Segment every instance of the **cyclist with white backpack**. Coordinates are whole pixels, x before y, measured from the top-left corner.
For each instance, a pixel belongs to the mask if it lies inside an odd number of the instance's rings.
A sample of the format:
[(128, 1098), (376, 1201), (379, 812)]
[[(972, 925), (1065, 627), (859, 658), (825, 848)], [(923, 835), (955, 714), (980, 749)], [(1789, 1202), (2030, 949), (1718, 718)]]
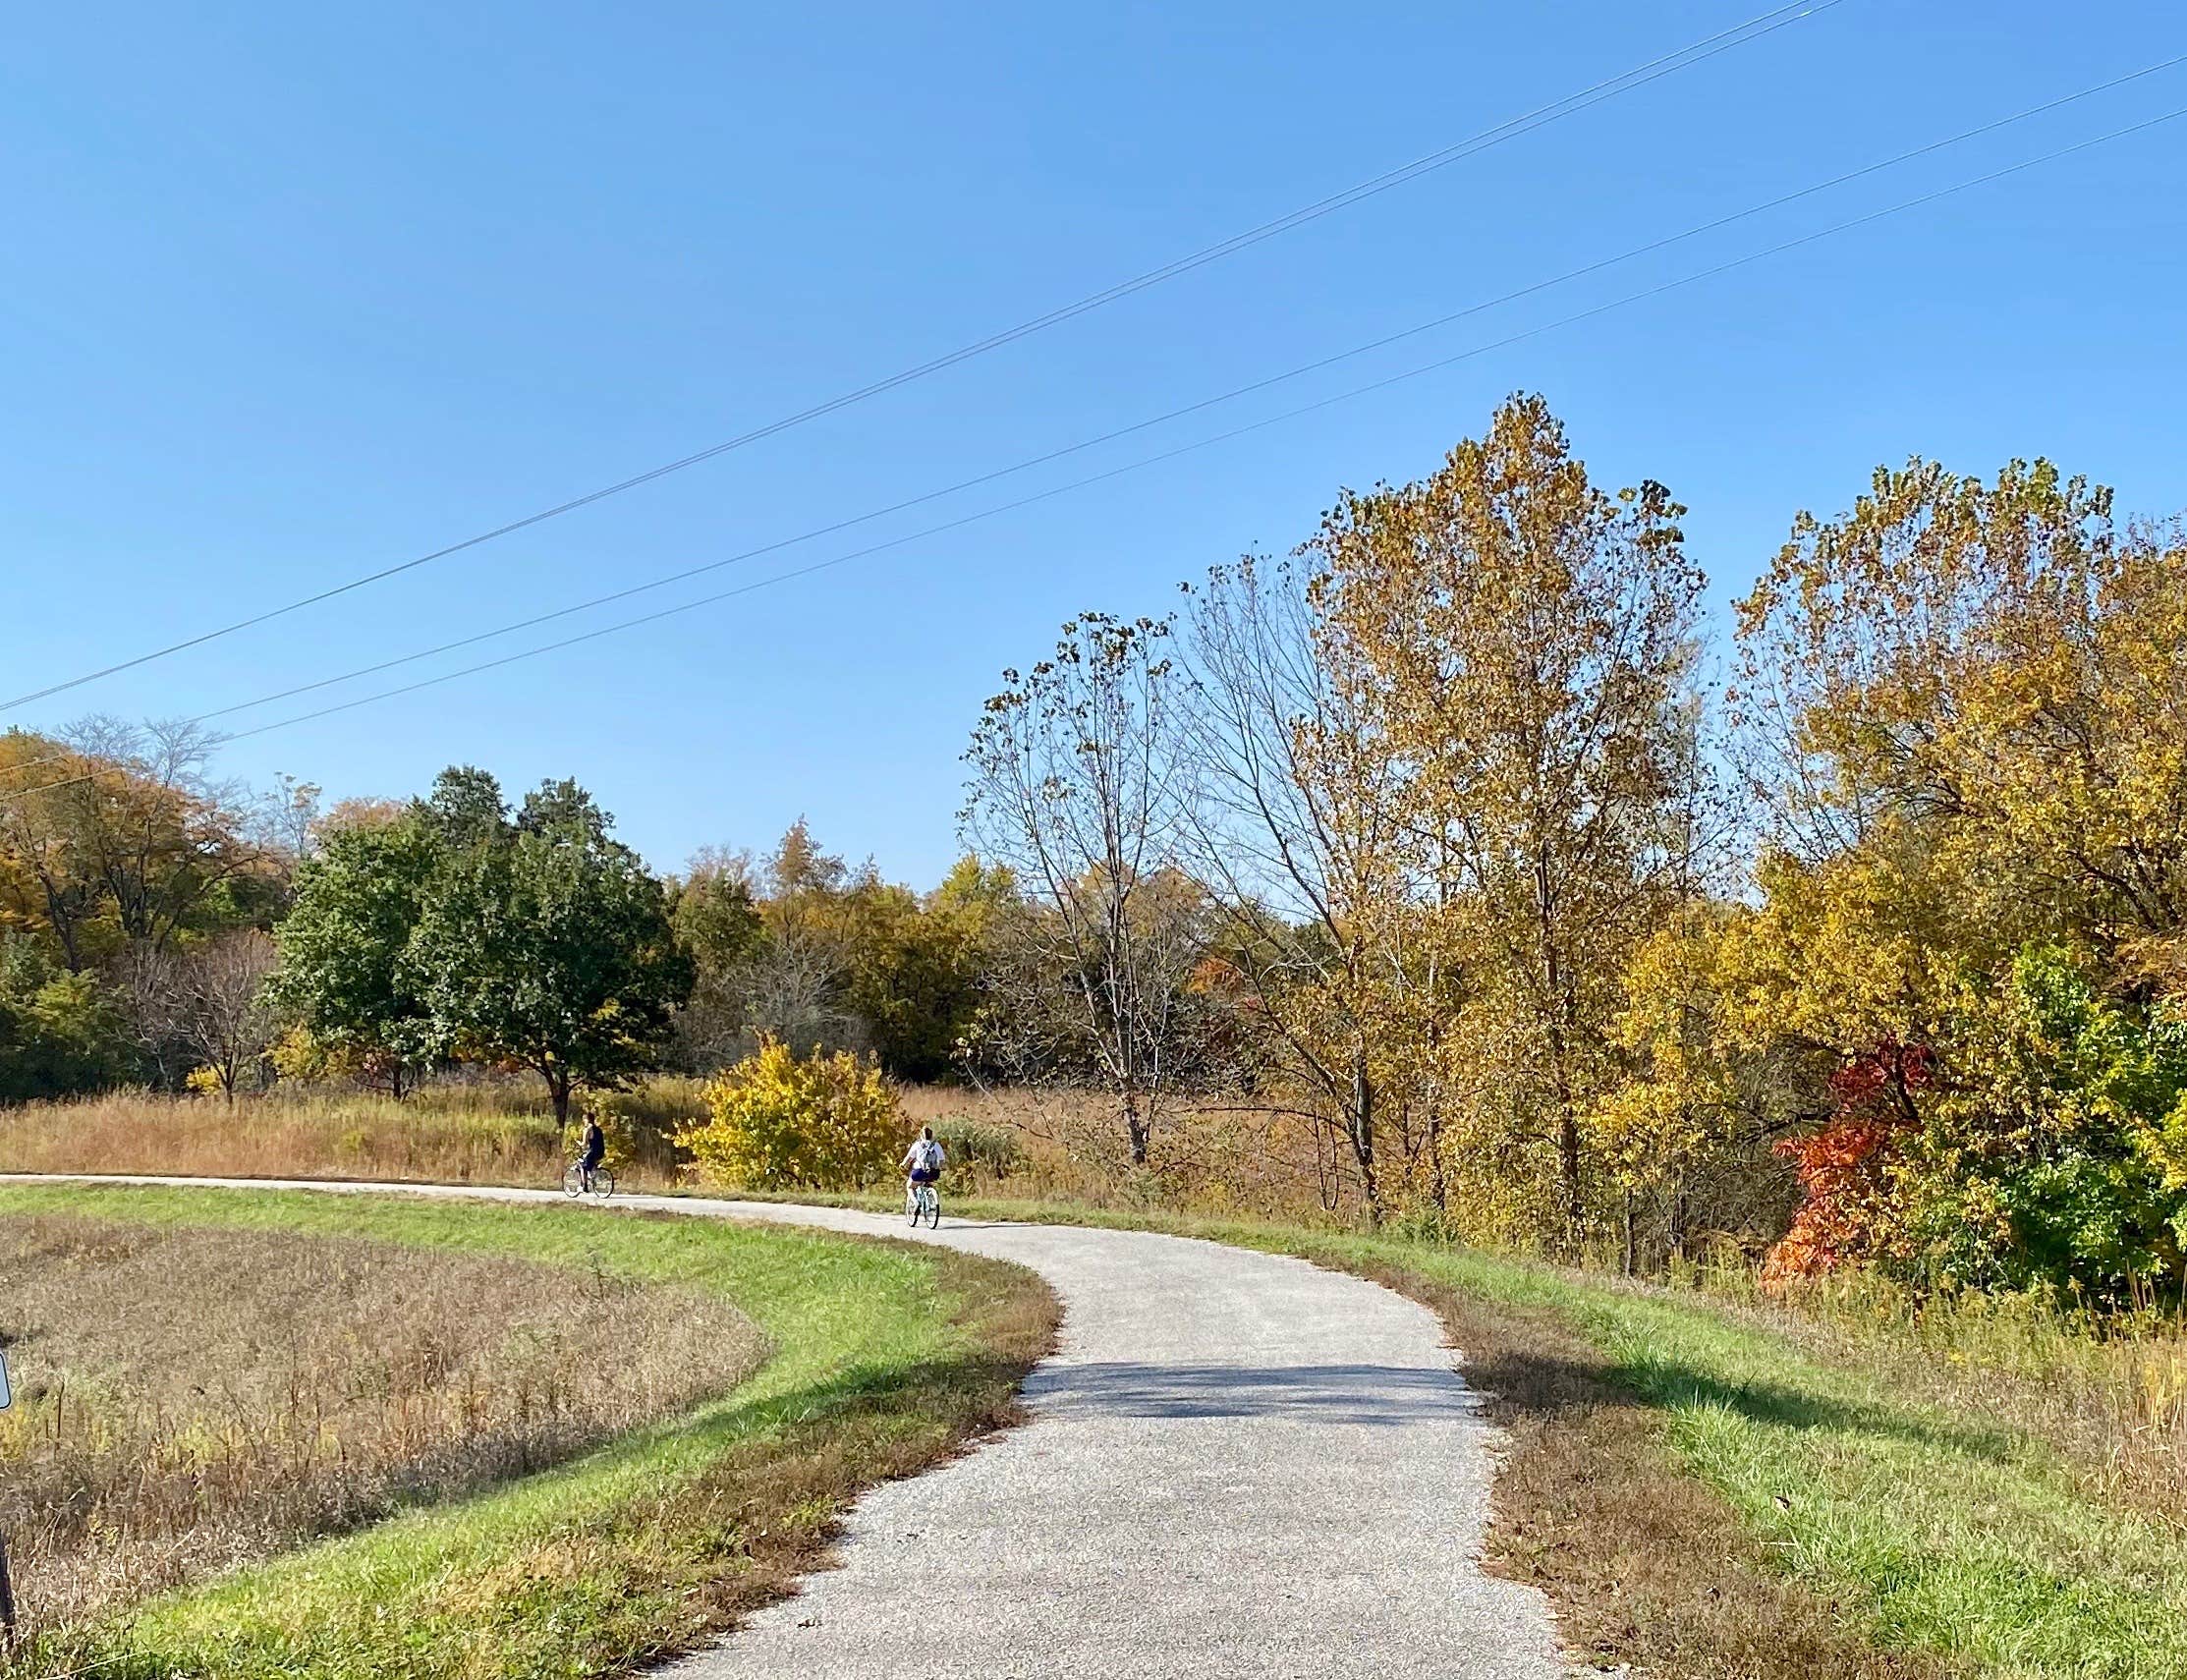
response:
[(900, 1164), (907, 1174), (907, 1205), (912, 1208), (915, 1224), (921, 1208), (931, 1209), (931, 1219), (938, 1224), (938, 1199), (929, 1188), (937, 1184), (946, 1159), (946, 1153), (929, 1127), (922, 1127), (921, 1136), (913, 1142)]

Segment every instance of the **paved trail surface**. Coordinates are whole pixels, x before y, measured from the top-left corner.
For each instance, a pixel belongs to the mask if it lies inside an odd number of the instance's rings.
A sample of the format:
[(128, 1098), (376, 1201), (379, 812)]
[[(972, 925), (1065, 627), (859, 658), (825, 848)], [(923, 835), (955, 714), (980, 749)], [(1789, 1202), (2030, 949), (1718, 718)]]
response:
[[(666, 1680), (850, 1680), (1099, 1676), (1115, 1679), (1544, 1680), (1563, 1674), (1545, 1602), (1535, 1593), (1482, 1574), (1476, 1558), (1487, 1511), (1493, 1443), (1431, 1313), (1384, 1289), (1297, 1260), (1156, 1234), (948, 1220), (938, 1231), (919, 1238), (1026, 1264), (1050, 1281), (1066, 1307), (1061, 1349), (1026, 1384), (1032, 1421), (933, 1473), (871, 1490), (852, 1513), (840, 1568), (820, 1574), (721, 1644), (663, 1669)], [(903, 1219), (842, 1209), (632, 1195), (612, 1205), (804, 1224), (869, 1235), (908, 1236)], [(515, 1201), (556, 1199), (548, 1191), (422, 1191)], [(295, 1187), (413, 1191), (419, 1186)]]

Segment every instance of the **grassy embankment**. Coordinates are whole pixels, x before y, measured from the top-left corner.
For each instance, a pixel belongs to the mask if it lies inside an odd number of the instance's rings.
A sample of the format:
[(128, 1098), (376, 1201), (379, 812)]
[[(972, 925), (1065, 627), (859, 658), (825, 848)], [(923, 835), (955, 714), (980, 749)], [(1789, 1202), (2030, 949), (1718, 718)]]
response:
[[(484, 1677), (611, 1674), (700, 1641), (817, 1563), (843, 1502), (861, 1486), (934, 1464), (1011, 1414), (1016, 1383), (1053, 1336), (1053, 1299), (1027, 1272), (953, 1254), (702, 1221), (295, 1195), (16, 1187), (0, 1189), (0, 1220), (91, 1218), (145, 1227), (366, 1240), (443, 1255), (462, 1264), (503, 1258), (639, 1284), (697, 1291), (724, 1302), (765, 1337), (773, 1356), (728, 1393), (623, 1434), (564, 1465), (461, 1497), (417, 1505), (374, 1524), (139, 1603), (130, 1611), (38, 1633), (15, 1671), (40, 1676), (90, 1665), (109, 1680), (216, 1675), (251, 1680), (306, 1675)], [(37, 1382), (34, 1342), (18, 1349), (19, 1377)], [(31, 1618), (39, 1613), (37, 1577), (18, 1583)]]
[(45, 1627), (101, 1619), (128, 1603), (422, 1503), (566, 1461), (609, 1438), (732, 1390), (767, 1353), (757, 1326), (716, 1293), (645, 1284), (501, 1255), (468, 1255), (277, 1229), (215, 1230), (70, 1213), (0, 1213), (0, 1328), (15, 1349), (21, 1401), (0, 1418), (0, 1530), (15, 1537), (14, 1563)]

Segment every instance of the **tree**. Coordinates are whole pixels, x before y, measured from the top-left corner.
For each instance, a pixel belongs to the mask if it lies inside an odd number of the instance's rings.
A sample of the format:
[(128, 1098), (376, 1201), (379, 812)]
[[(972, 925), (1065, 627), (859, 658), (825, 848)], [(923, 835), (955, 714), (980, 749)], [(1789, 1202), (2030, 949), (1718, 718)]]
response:
[(201, 932), (272, 915), (279, 905), (278, 861), (252, 839), (239, 790), (206, 774), (213, 738), (190, 723), (129, 724), (94, 716), (72, 726), (55, 741), (11, 732), (6, 758), (21, 765), (17, 791), (0, 800), (0, 890), (9, 893), (11, 919), (44, 931), (71, 972), (83, 972), (117, 959), (126, 946), (161, 951), (180, 933)]
[(1213, 570), (1194, 597), (1189, 624), (1195, 685), (1190, 739), (1198, 796), (1186, 826), (1196, 870), (1219, 889), (1222, 965), (1251, 1004), (1237, 1013), (1273, 1087), (1261, 1100), (1283, 1103), (1342, 1143), (1370, 1220), (1379, 1221), (1389, 1195), (1381, 1143), (1391, 1133), (1392, 1091), (1404, 1092), (1421, 1124), (1400, 1130), (1409, 1145), (1400, 1177), (1420, 1171), (1429, 1200), (1441, 1206), (1440, 1097), (1433, 1057), (1413, 1058), (1411, 1048), (1436, 1043), (1453, 1009), (1453, 977), (1434, 941), (1419, 938), (1417, 838), (1404, 821), (1405, 765), (1390, 752), (1365, 702), (1369, 692), (1316, 610), (1327, 581), (1293, 563), (1248, 559)]
[(1188, 796), (1179, 750), (1184, 721), (1172, 690), (1168, 623), (1089, 613), (1066, 623), (1054, 656), (1024, 673), (1004, 672), (1005, 690), (988, 700), (966, 756), (971, 772), (961, 824), (983, 855), (1009, 868), (1031, 903), (1004, 921), (1001, 1018), (1018, 1043), (1036, 1052), (1012, 1058), (1027, 1070), (1055, 1066), (1073, 1039), (1114, 1099), (1130, 1161), (1143, 1166), (1179, 1069), (1188, 984), (1205, 951), (1205, 897), (1173, 866)]
[(266, 987), (280, 961), (273, 939), (253, 927), (228, 931), (161, 959), (168, 971), (166, 980), (174, 995), (173, 1019), (181, 1036), (214, 1076), (226, 1100), (232, 1105), (239, 1078), (265, 1056), (276, 1036), (278, 1016)]
[(613, 1089), (657, 1064), (673, 1015), (692, 987), (692, 962), (676, 941), (666, 890), (630, 849), (609, 838), (610, 818), (573, 782), (545, 782), (511, 818), (491, 778), (472, 769), (445, 772), (423, 811), (448, 847), (426, 888), (421, 916), (408, 945), (409, 982), (428, 1007), (431, 1044), (441, 1053), (517, 1062), (540, 1074), (559, 1119), (566, 1122), (574, 1089)]
[(399, 1100), (411, 1069), (432, 1040), (431, 1013), (410, 958), (410, 944), (424, 910), (425, 894), (445, 854), (440, 828), (421, 812), (407, 811), (397, 815), (322, 829), (314, 855), (299, 868), (292, 908), (277, 929), (282, 965), (272, 994), (280, 1009), (370, 1084), (383, 1086)]
[(1781, 1277), (1864, 1259), (1924, 1278), (2071, 1281), (2100, 1296), (2179, 1267), (2182, 1176), (2167, 1162), (2164, 1122), (2147, 1103), (2178, 1076), (2179, 957), (2187, 931), (2187, 546), (2159, 532), (2115, 528), (2109, 493), (2044, 462), (2011, 462), (1989, 482), (1917, 459), (1902, 470), (1879, 469), (1850, 511), (1826, 521), (1802, 513), (1768, 574), (1740, 606), (1738, 709), (1747, 774), (1771, 816), (1759, 924), (1812, 928), (1751, 977), (1752, 1010), (1827, 1056), (1835, 1106), (1815, 1132), (1791, 1141), (1809, 1198), (1770, 1266)]
[(127, 1027), (111, 994), (95, 977), (60, 970), (27, 931), (0, 929), (0, 1104), (93, 1092), (131, 1075), (135, 1064)]
[(1437, 473), (1414, 484), (1345, 495), (1306, 550), (1324, 573), (1318, 595), (1345, 668), (1357, 670), (1374, 730), (1403, 766), (1404, 818), (1429, 847), (1437, 922), (1486, 1020), (1474, 1036), (1499, 1055), (1472, 1159), (1547, 1146), (1556, 1218), (1568, 1243), (1581, 1237), (1592, 1212), (1583, 1120), (1593, 1100), (1617, 1077), (1610, 1030), (1621, 1006), (1617, 983), (1628, 954), (1690, 891), (1702, 770), (1692, 680), (1701, 578), (1684, 556), (1677, 504), (1653, 481), (1611, 497), (1597, 489), (1542, 399), (1516, 396), (1498, 409), (1486, 437), (1460, 443)]

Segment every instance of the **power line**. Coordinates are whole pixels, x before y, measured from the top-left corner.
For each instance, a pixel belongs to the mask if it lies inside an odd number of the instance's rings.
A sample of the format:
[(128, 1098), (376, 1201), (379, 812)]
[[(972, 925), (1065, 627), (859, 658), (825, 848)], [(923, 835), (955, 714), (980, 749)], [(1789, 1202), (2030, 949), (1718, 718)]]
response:
[(605, 500), (932, 374), (1143, 291), (1634, 89), (1754, 41), (1842, 4), (1844, 0), (1793, 0), (1732, 27), (1222, 241), (967, 345), (702, 449), (443, 546), (254, 614), (1, 702), (0, 710), (12, 709), (266, 623)]
[[(240, 741), (396, 698), (631, 630), (952, 531), (1190, 454), (1403, 383), (1482, 356), (1699, 283), (1777, 255), (2186, 117), (2186, 105), (1896, 202), (1417, 366), (1171, 449), (929, 528), (697, 599), (479, 663), (226, 736), (224, 742)], [(0, 794), (0, 803), (92, 779), (94, 771), (32, 788)]]
[[(393, 669), (645, 593), (856, 527), (1108, 443), (1300, 377), (1452, 323), (1950, 147), (2187, 63), (2187, 54), (2180, 54), (1845, 172), (1387, 335), (1164, 413), (892, 504), (550, 611), (200, 713), (190, 721), (200, 724)], [(65, 759), (72, 755), (57, 754), (9, 767), (17, 772)], [(956, 529), (955, 520), (898, 540), (911, 540)], [(1011, 511), (1026, 504), (1021, 499), (991, 512)], [(1062, 487), (1068, 490), (1098, 479), (1088, 479)]]
[(707, 596), (426, 679), (229, 735), (227, 741), (242, 740), (394, 698), (644, 626), (954, 530), (1213, 446), (1445, 368), (1457, 364), (1684, 288), (1766, 259), (2015, 175), (2052, 161), (2187, 117), (2186, 106), (1927, 193), (1524, 330), (1229, 430), (943, 524)]

